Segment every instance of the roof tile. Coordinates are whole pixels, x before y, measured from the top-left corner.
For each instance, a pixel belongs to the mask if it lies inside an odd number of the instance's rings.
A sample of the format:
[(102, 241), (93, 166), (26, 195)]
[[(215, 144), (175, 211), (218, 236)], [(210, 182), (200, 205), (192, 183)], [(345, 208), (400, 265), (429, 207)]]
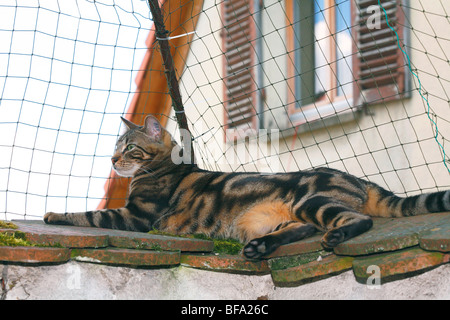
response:
[(71, 256), (78, 261), (129, 266), (161, 266), (178, 265), (180, 262), (180, 251), (161, 251), (163, 252), (146, 250), (121, 249), (117, 249), (73, 249)]
[(35, 264), (57, 263), (61, 263), (66, 262), (70, 259), (70, 250), (65, 248), (34, 247), (0, 247), (0, 261), (5, 262)]
[(243, 274), (266, 274), (271, 273), (266, 260), (254, 261), (250, 261), (239, 255), (205, 254), (181, 254), (181, 265), (207, 270), (227, 272)]
[(372, 275), (372, 272), (368, 272), (368, 270), (374, 270), (373, 265), (379, 270), (379, 275), (381, 279), (400, 274), (403, 274), (417, 271), (432, 267), (438, 266), (444, 263), (448, 263), (450, 260), (450, 254), (446, 254), (439, 252), (431, 252), (423, 250), (418, 247), (415, 247), (391, 253), (386, 253), (356, 258), (353, 262), (353, 269), (356, 277), (362, 279), (366, 279)]
[[(334, 250), (335, 254), (353, 256), (370, 254), (398, 250), (418, 245), (421, 234), (425, 234), (431, 230), (444, 226), (450, 227), (450, 213), (438, 213), (402, 218), (382, 218), (374, 219), (374, 227), (367, 232), (359, 236), (349, 240), (337, 246)], [(439, 238), (441, 235), (435, 235)], [(447, 239), (449, 237), (447, 232)]]
[(291, 286), (298, 285), (302, 281), (313, 278), (327, 276), (340, 272), (348, 270), (352, 268), (353, 257), (340, 257), (335, 255), (331, 255), (324, 258), (294, 267), (278, 270), (272, 270), (272, 278), (275, 284), (279, 286)]
[(419, 243), (421, 248), (428, 250), (444, 252), (450, 252), (450, 224), (445, 225), (441, 225), (422, 233), (420, 237)]
[(18, 227), (21, 232), (25, 233), (26, 238), (29, 242), (40, 245), (54, 246), (55, 245), (71, 248), (84, 248), (88, 247), (93, 248), (104, 247), (108, 247), (108, 237), (104, 234), (97, 234), (93, 228), (79, 228), (63, 226), (47, 225), (40, 221), (32, 220), (18, 220), (14, 222)]

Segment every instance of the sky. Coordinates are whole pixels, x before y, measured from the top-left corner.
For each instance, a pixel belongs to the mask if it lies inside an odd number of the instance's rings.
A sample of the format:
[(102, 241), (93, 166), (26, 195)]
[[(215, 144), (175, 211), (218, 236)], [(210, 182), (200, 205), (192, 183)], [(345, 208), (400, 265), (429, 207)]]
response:
[(76, 0), (36, 0), (15, 1), (1, 0), (0, 8), (0, 219), (40, 219), (47, 211), (62, 212), (75, 212), (95, 209), (104, 194), (104, 186), (111, 170), (110, 157), (114, 149), (115, 142), (122, 129), (119, 116), (126, 112), (135, 92), (135, 78), (146, 51), (145, 41), (152, 23), (147, 2), (142, 0), (100, 1)]

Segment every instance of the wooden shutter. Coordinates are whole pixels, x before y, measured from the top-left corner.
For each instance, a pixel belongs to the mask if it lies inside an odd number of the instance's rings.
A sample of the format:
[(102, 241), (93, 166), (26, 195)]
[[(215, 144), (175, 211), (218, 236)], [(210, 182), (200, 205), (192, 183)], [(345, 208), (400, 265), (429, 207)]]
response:
[[(354, 48), (353, 71), (355, 77), (354, 88), (354, 106), (360, 106), (373, 103), (381, 103), (405, 97), (409, 90), (407, 72), (407, 62), (398, 46), (397, 36), (388, 26), (384, 12), (378, 4), (378, 0), (355, 0), (352, 7)], [(406, 7), (402, 6), (402, 0), (380, 0), (388, 15), (389, 25), (395, 29), (399, 36), (400, 44), (407, 43), (405, 28), (405, 13)], [(381, 15), (379, 28), (373, 28), (373, 11), (369, 6), (377, 6)]]
[(246, 129), (251, 128), (256, 128), (256, 109), (255, 105), (256, 101), (255, 68), (255, 52), (254, 48), (255, 34), (255, 23), (253, 17), (253, 0), (224, 0), (222, 6), (222, 14), (224, 25), (222, 36), (223, 41), (224, 59), (224, 94), (225, 122), (226, 128)]

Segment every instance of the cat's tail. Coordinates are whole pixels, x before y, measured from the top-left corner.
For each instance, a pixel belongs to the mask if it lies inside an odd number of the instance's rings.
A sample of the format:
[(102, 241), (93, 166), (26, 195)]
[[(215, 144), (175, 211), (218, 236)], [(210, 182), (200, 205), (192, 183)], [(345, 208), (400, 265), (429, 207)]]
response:
[(364, 213), (371, 216), (380, 217), (400, 217), (431, 213), (443, 212), (450, 211), (450, 190), (438, 192), (422, 194), (408, 197), (400, 197), (375, 185), (369, 185), (367, 188), (367, 200), (364, 207)]

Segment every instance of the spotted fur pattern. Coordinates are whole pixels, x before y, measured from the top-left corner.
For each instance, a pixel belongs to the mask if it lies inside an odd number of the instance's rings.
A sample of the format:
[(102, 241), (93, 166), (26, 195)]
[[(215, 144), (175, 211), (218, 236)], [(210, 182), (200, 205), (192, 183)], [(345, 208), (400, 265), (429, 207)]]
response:
[(372, 183), (337, 170), (322, 168), (306, 171), (268, 175), (257, 173), (230, 173), (206, 171), (192, 164), (176, 164), (170, 159), (176, 145), (168, 132), (164, 130), (154, 116), (148, 116), (142, 127), (123, 119), (128, 129), (118, 140), (112, 161), (114, 169), (121, 175), (132, 177), (127, 203), (123, 208), (61, 214), (47, 213), (44, 218), (45, 223), (107, 228), (147, 232), (153, 228), (169, 233), (180, 234), (202, 233), (210, 236), (235, 238), (247, 244), (242, 251), (247, 258), (256, 259), (269, 254), (281, 245), (300, 240), (314, 234), (318, 231), (323, 232), (322, 244), (326, 248), (331, 248), (370, 229), (373, 223), (370, 216), (383, 217), (400, 217), (435, 212), (450, 211), (450, 191), (439, 192), (402, 198)]

